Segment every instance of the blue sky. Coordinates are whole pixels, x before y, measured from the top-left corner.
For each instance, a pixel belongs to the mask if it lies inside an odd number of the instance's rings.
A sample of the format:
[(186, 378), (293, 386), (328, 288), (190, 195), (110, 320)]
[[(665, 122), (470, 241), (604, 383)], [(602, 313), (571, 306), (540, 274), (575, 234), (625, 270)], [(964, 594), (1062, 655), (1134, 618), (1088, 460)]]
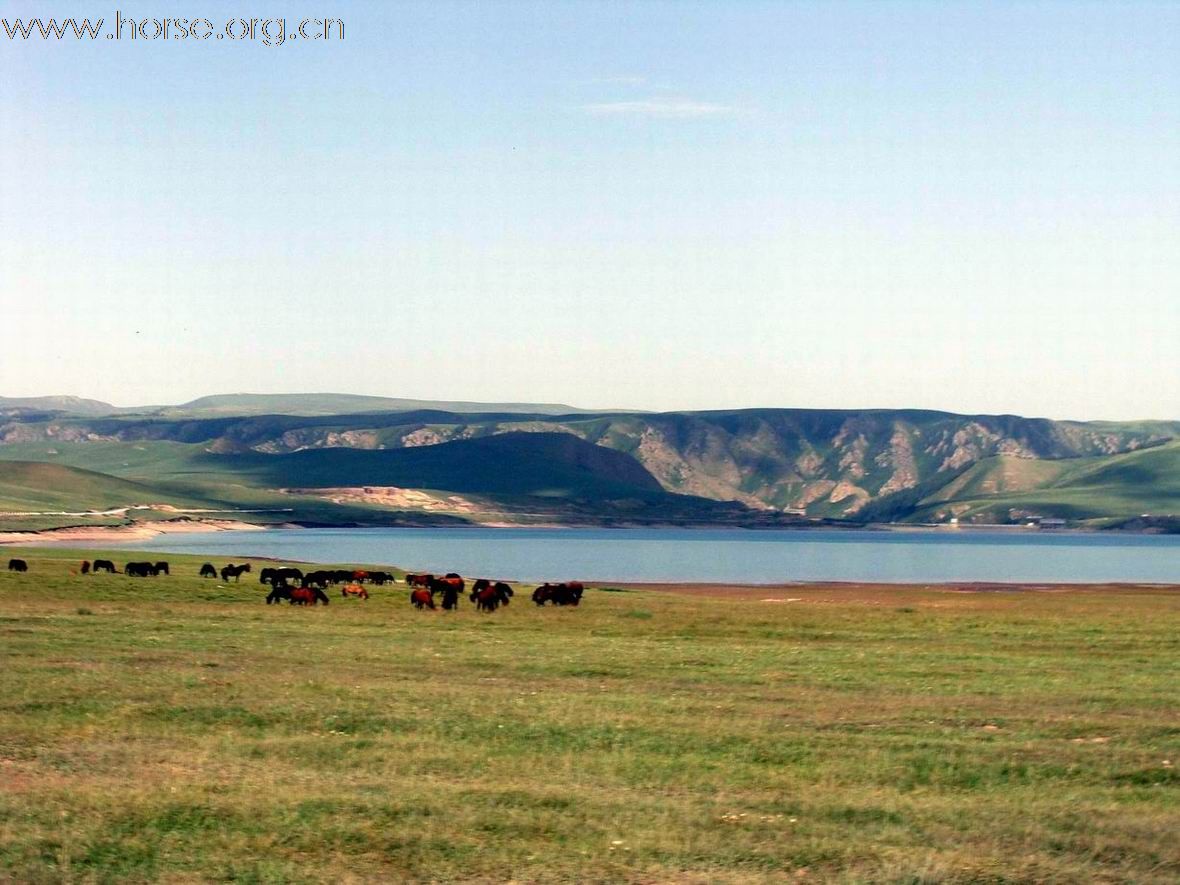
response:
[[(485, 3), (193, 2), (134, 4), (124, 15), (198, 18), (334, 16), (345, 20), (345, 40), (272, 46), (236, 41), (8, 41), (0, 33), (0, 327), (0, 396), (72, 392), (125, 404), (176, 401), (219, 391), (320, 391), (664, 409), (762, 406), (913, 407), (1085, 418), (1180, 418), (1180, 3)], [(112, 19), (119, 5), (54, 4), (53, 15)], [(0, 16), (46, 15), (45, 4), (0, 0)]]

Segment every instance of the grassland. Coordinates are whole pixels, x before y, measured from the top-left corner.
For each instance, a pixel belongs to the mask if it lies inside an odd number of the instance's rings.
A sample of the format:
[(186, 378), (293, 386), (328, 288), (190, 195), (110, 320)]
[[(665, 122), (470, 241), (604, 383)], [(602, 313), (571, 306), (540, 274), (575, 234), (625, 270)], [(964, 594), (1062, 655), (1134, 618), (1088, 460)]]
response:
[(1180, 879), (1180, 592), (1158, 587), (1047, 592), (951, 588), (807, 587), (688, 593), (591, 589), (579, 609), (537, 609), (522, 598), (494, 615), (412, 611), (401, 588), (317, 609), (265, 606), (257, 582), (224, 585), (194, 577), (199, 559), (169, 556), (177, 575), (152, 581), (71, 575), (82, 552), (27, 550), (31, 573), (0, 575), (0, 881), (573, 881), (1174, 882)]

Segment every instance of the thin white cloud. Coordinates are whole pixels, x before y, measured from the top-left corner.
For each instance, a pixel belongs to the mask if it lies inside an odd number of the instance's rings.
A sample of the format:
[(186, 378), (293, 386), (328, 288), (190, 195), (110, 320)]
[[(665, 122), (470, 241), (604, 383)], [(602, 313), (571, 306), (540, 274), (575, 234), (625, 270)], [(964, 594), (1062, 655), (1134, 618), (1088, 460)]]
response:
[(726, 116), (734, 116), (744, 113), (743, 109), (733, 106), (685, 99), (663, 98), (654, 98), (643, 100), (619, 101), (587, 104), (582, 106), (583, 111), (595, 116), (640, 116), (665, 119), (695, 119)]

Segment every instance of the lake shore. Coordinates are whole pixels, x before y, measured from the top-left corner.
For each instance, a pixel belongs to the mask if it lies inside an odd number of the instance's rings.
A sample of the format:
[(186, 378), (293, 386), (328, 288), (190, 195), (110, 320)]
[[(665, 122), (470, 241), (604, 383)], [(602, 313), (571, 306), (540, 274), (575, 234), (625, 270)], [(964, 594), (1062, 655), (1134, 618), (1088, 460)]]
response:
[[(1154, 535), (1163, 533), (1148, 529), (1113, 529), (1106, 532), (1090, 527), (1055, 528), (1048, 530), (1022, 525), (942, 525), (887, 523), (856, 525), (823, 524), (784, 526), (698, 525), (642, 523), (618, 523), (602, 525), (558, 522), (528, 523), (497, 521), (444, 526), (449, 529), (543, 529), (547, 530), (599, 528), (623, 530), (632, 529), (725, 530), (759, 532), (768, 530), (802, 532), (839, 530), (918, 534), (965, 535), (977, 533), (1008, 533), (1022, 535), (1068, 535), (1099, 534)], [(198, 517), (184, 517), (175, 519), (140, 521), (117, 525), (76, 525), (24, 530), (0, 530), (0, 546), (56, 544), (67, 542), (139, 542), (163, 535), (229, 532), (260, 532), (313, 528), (300, 522), (274, 523), (253, 523), (245, 520)], [(407, 521), (394, 526), (359, 526), (355, 524), (315, 524), (315, 528), (380, 529), (393, 527), (406, 528), (439, 528), (438, 524), (427, 520), (421, 522)]]
[(141, 541), (168, 534), (186, 534), (237, 531), (266, 531), (273, 528), (297, 528), (298, 526), (287, 524), (270, 526), (229, 519), (188, 518), (108, 526), (90, 526), (82, 525), (23, 531), (0, 531), (0, 545), (15, 545), (19, 546), (66, 542), (100, 543)]

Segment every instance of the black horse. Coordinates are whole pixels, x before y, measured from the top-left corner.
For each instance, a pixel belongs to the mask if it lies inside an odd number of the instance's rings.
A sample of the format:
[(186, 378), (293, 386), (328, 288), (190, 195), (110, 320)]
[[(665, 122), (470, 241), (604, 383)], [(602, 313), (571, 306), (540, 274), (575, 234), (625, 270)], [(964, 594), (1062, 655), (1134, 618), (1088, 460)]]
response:
[(22, 559), (14, 559), (9, 559), (8, 566), (8, 570), (12, 572), (28, 572), (28, 566), (26, 561)]
[(493, 587), (502, 605), (507, 606), (514, 592), (509, 584), (499, 581), (494, 584)]
[(199, 574), (201, 578), (211, 578), (215, 579), (219, 576), (217, 570), (213, 564), (209, 563), (206, 563), (201, 566)]
[(547, 602), (551, 602), (555, 605), (569, 606), (578, 606), (583, 595), (584, 587), (580, 582), (568, 582), (556, 584), (546, 583), (536, 589), (532, 595), (532, 600), (539, 606), (544, 606)]
[(259, 579), (260, 583), (274, 585), (276, 581), (280, 582), (293, 581), (302, 583), (304, 579), (304, 574), (300, 569), (291, 567), (273, 568), (269, 567), (261, 570)]
[(277, 603), (283, 600), (290, 602), (292, 592), (294, 588), (282, 582), (276, 582), (273, 586), (266, 599), (267, 604)]
[(231, 563), (226, 565), (221, 570), (220, 575), (222, 582), (227, 582), (231, 576), (235, 582), (240, 581), (240, 575), (244, 573), (249, 573), (252, 569), (249, 563), (241, 565), (235, 565)]
[(92, 573), (96, 574), (101, 571), (111, 574), (117, 574), (118, 571), (113, 562), (109, 560), (95, 560), (92, 567)]
[(165, 561), (160, 561), (155, 563), (155, 567), (157, 574), (170, 575), (169, 563)]
[(150, 562), (128, 562), (125, 567), (124, 572), (128, 577), (144, 578), (157, 576), (158, 572), (156, 565)]
[(307, 573), (303, 579), (303, 585), (310, 587), (317, 587), (325, 590), (329, 583), (334, 583), (331, 572), (321, 570)]

